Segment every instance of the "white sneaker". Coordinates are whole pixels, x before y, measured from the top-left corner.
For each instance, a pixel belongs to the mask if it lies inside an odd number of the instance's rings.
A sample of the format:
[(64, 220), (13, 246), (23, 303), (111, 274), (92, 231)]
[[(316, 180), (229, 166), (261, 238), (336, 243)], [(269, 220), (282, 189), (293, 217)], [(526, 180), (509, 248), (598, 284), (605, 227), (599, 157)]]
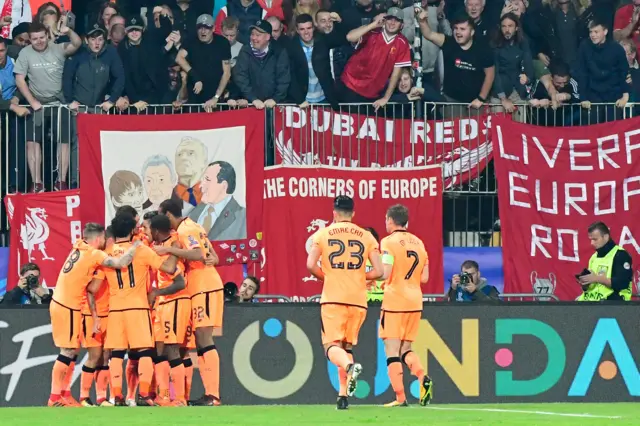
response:
[(133, 399), (127, 399), (126, 401), (126, 405), (130, 407), (136, 407), (137, 405), (135, 400)]

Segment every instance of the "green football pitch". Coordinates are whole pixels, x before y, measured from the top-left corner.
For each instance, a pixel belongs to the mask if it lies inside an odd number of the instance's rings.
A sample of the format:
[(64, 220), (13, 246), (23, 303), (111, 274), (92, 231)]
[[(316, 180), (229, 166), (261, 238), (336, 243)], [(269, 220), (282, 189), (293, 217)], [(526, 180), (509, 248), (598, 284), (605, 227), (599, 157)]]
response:
[(548, 425), (561, 426), (570, 425), (589, 426), (614, 425), (635, 426), (640, 425), (640, 403), (589, 404), (585, 403), (557, 404), (443, 405), (424, 407), (391, 408), (352, 405), (347, 411), (337, 411), (334, 406), (236, 406), (171, 408), (157, 407), (152, 408), (130, 407), (114, 408), (5, 408), (0, 410), (0, 417), (2, 425), (60, 425), (89, 424), (93, 426), (112, 426), (116, 424), (153, 426), (170, 425), (189, 425), (204, 424), (273, 426), (324, 425), (360, 425), (387, 422), (402, 425), (520, 425), (525, 426)]

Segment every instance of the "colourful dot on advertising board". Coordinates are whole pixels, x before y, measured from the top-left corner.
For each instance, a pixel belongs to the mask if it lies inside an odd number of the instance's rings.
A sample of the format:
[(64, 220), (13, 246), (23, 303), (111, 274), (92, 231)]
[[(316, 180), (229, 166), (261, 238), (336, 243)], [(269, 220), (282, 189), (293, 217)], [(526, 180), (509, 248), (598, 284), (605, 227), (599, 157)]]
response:
[(363, 380), (359, 380), (357, 383), (357, 387), (355, 392), (355, 396), (360, 399), (364, 399), (365, 398), (369, 395), (370, 391), (370, 388), (369, 383)]
[(263, 326), (263, 331), (266, 336), (273, 338), (278, 337), (281, 333), (283, 328), (282, 324), (279, 320), (274, 318), (269, 318), (271, 319), (266, 320)]
[(495, 361), (498, 366), (505, 368), (511, 365), (513, 361), (513, 355), (512, 351), (506, 348), (502, 348), (495, 352)]
[(411, 383), (410, 388), (410, 393), (414, 398), (418, 399), (420, 396), (420, 385), (418, 381), (419, 380), (415, 380)]
[(598, 372), (601, 377), (606, 380), (610, 380), (614, 378), (617, 374), (618, 369), (615, 363), (611, 361), (603, 361), (598, 368)]

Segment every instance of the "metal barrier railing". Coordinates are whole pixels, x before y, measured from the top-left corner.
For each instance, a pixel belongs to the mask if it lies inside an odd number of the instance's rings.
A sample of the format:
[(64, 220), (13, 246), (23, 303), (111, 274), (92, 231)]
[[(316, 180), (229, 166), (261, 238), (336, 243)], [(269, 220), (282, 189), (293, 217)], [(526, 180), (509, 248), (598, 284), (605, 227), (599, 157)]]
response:
[[(505, 293), (500, 295), (501, 300), (506, 301), (511, 301), (515, 299), (519, 299), (519, 301), (561, 301), (557, 296), (552, 294), (522, 293)], [(442, 294), (423, 294), (422, 297), (423, 302), (448, 302), (448, 293)], [(306, 300), (309, 302), (319, 302), (322, 295), (318, 294), (310, 297)]]
[[(446, 246), (501, 246), (495, 178), (492, 162), (486, 160), (491, 153), (492, 145), (485, 132), (480, 131), (487, 123), (478, 120), (485, 113), (504, 113), (501, 104), (488, 104), (477, 110), (471, 109), (466, 104), (410, 103), (406, 104), (390, 104), (375, 112), (370, 104), (343, 104), (335, 110), (328, 105), (314, 105), (303, 111), (295, 105), (279, 105), (267, 112), (265, 124), (265, 164), (328, 164), (346, 167), (372, 166), (381, 167), (405, 167), (417, 165), (442, 163), (446, 188), (444, 200), (444, 236)], [(44, 106), (42, 110), (24, 117), (8, 111), (0, 114), (2, 122), (2, 194), (28, 191), (34, 182), (42, 185), (44, 190), (79, 186), (76, 114), (66, 106)], [(626, 118), (636, 115), (639, 106), (630, 103), (624, 110), (610, 104), (593, 104), (589, 112), (578, 105), (564, 105), (557, 109), (547, 108), (521, 103), (511, 115), (515, 120), (531, 124), (573, 126)], [(80, 111), (94, 114), (131, 115), (205, 113), (203, 105), (175, 104), (171, 105), (149, 105), (139, 110), (131, 106), (124, 110), (80, 107)], [(218, 104), (214, 111), (234, 110), (234, 105)], [(3, 205), (0, 220), (3, 230), (8, 229)]]
[(258, 295), (254, 295), (254, 297), (253, 298), (259, 301), (270, 300), (276, 300), (280, 302), (286, 303), (290, 303), (292, 302), (290, 298), (286, 296), (282, 295), (278, 295), (260, 294)]

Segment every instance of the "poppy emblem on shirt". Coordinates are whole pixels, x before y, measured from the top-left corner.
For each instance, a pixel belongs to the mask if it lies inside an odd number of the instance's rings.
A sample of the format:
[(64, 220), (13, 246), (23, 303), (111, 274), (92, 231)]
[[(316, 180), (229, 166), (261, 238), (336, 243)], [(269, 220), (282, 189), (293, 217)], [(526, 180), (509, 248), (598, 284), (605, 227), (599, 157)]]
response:
[(460, 59), (456, 59), (455, 62), (455, 63), (458, 67), (460, 65), (462, 61)]
[(392, 55), (396, 52), (396, 48), (394, 47), (393, 46), (390, 50), (390, 54)]

